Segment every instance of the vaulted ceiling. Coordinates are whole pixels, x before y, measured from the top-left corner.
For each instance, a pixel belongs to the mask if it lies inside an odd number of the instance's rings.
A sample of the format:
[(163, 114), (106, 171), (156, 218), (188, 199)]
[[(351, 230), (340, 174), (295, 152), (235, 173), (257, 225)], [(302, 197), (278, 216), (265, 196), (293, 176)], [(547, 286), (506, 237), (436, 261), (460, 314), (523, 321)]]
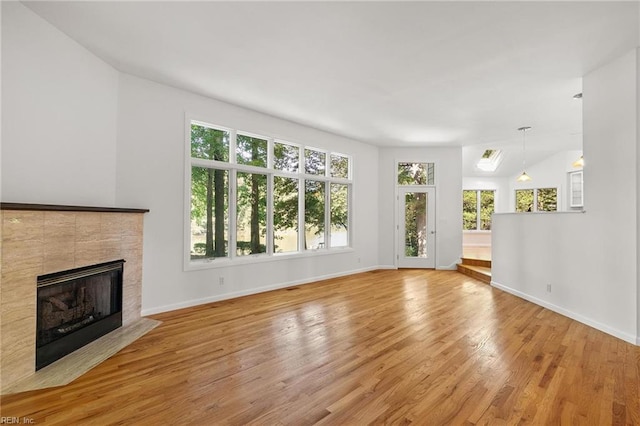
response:
[(638, 45), (638, 3), (632, 2), (182, 2), (23, 2), (35, 12), (120, 71), (125, 72), (379, 146), (464, 146), (466, 170), (486, 147), (505, 150), (505, 161), (496, 175), (514, 174), (520, 162), (521, 136), (516, 129), (524, 125), (534, 128), (527, 134), (527, 148), (532, 162), (561, 149), (581, 149), (581, 103), (572, 97), (581, 91), (581, 76)]

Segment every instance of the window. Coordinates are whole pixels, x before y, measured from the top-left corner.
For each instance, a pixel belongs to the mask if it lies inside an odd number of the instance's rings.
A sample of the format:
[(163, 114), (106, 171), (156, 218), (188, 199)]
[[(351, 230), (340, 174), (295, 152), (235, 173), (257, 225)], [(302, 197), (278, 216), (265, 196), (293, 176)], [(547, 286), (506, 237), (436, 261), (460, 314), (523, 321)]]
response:
[(312, 175), (324, 175), (325, 173), (326, 153), (310, 149), (305, 149), (305, 173)]
[(539, 188), (537, 189), (528, 189), (516, 190), (516, 199), (515, 212), (544, 212), (557, 211), (557, 188)]
[(336, 154), (331, 154), (331, 177), (341, 178), (345, 179), (348, 178), (349, 166), (349, 162), (347, 157)]
[(238, 164), (251, 165), (261, 167), (267, 167), (267, 146), (268, 142), (267, 140), (238, 134), (236, 141), (236, 160)]
[(263, 174), (253, 173), (237, 172), (236, 224), (236, 252), (238, 256), (262, 253), (266, 253), (266, 224), (267, 176)]
[(420, 163), (400, 162), (398, 165), (398, 185), (435, 185), (435, 163)]
[(274, 213), (274, 253), (287, 253), (299, 251), (298, 240), (298, 207), (299, 191), (298, 187), (299, 183), (298, 179), (279, 176), (274, 176), (274, 189), (273, 193)]
[(299, 162), (299, 148), (296, 146), (280, 142), (274, 142), (274, 169), (294, 173), (298, 172)]
[(502, 160), (503, 156), (501, 150), (488, 149), (484, 151), (483, 155), (477, 163), (476, 166), (478, 169), (487, 172), (494, 172), (499, 166)]
[(495, 210), (494, 208), (495, 190), (463, 190), (463, 230), (491, 230), (491, 216)]
[(349, 156), (224, 128), (197, 121), (191, 121), (189, 130), (188, 187), (189, 211), (187, 263), (191, 265), (206, 264), (220, 258), (228, 260), (296, 253), (311, 250), (326, 250), (349, 246), (351, 179), (351, 160)]
[(557, 188), (541, 188), (536, 190), (536, 194), (537, 202), (536, 200), (537, 211), (557, 211)]
[(229, 228), (228, 205), (228, 171), (219, 169), (196, 167), (192, 167), (191, 172), (191, 255), (192, 259), (203, 259), (228, 256), (228, 232)]
[(516, 190), (516, 203), (515, 212), (531, 212), (535, 210), (533, 210), (534, 202), (534, 189), (528, 190)]
[(569, 188), (570, 195), (569, 206), (572, 208), (583, 207), (584, 203), (583, 196), (583, 171), (577, 171), (569, 173)]
[(229, 147), (230, 133), (226, 130), (216, 129), (198, 124), (192, 124), (191, 129), (191, 157), (195, 158), (229, 162)]
[(324, 182), (315, 180), (307, 179), (305, 182), (305, 237), (304, 249), (316, 249), (325, 247), (324, 231), (325, 227), (325, 186)]
[(331, 222), (330, 235), (331, 247), (343, 247), (348, 246), (348, 199), (349, 201), (348, 192), (349, 186), (345, 184), (331, 183), (330, 186)]

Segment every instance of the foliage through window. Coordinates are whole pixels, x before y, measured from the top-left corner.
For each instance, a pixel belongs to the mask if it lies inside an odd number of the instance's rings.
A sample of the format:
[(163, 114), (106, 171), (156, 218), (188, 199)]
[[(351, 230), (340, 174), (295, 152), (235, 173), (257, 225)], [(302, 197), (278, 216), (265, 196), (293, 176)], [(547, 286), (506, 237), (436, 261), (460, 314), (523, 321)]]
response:
[(534, 195), (534, 189), (529, 189), (525, 190), (516, 190), (516, 201), (515, 212), (532, 212), (534, 207), (534, 201), (533, 203)]
[(420, 163), (400, 162), (398, 165), (398, 185), (435, 185), (435, 163)]
[(266, 223), (267, 205), (266, 201), (267, 193), (267, 176), (262, 174), (253, 173), (237, 172), (237, 179), (236, 222), (236, 252), (238, 256), (262, 253), (266, 253)]
[(407, 192), (405, 196), (405, 257), (414, 257), (425, 258), (428, 256), (427, 247), (427, 209), (428, 197), (426, 193), (418, 192)]
[(350, 200), (351, 191), (350, 158), (343, 154), (329, 152), (223, 128), (192, 120), (190, 124), (189, 152), (189, 241), (188, 258), (190, 262), (209, 261), (219, 258), (232, 259), (257, 255), (264, 256), (349, 246)]
[(268, 141), (263, 139), (238, 134), (236, 140), (236, 160), (238, 164), (243, 164), (261, 167), (267, 167), (267, 149)]
[(348, 175), (349, 161), (347, 157), (336, 154), (331, 154), (331, 177), (347, 179)]
[(344, 247), (349, 245), (348, 236), (348, 199), (349, 201), (348, 192), (349, 186), (345, 184), (331, 183), (330, 186), (331, 190), (330, 194), (331, 214), (331, 222), (330, 235), (331, 247)]
[(557, 211), (557, 188), (541, 188), (537, 190), (537, 211)]
[(305, 173), (313, 175), (324, 175), (326, 166), (326, 153), (319, 151), (311, 149), (304, 149), (305, 157)]
[(324, 236), (325, 226), (325, 187), (324, 182), (320, 181), (307, 179), (305, 182), (305, 237), (304, 249), (316, 249), (325, 247), (325, 240)]
[(298, 240), (298, 209), (299, 191), (298, 193), (299, 179), (279, 176), (274, 176), (274, 189), (273, 193), (274, 213), (274, 253), (287, 253), (299, 251)]
[(274, 142), (274, 168), (278, 170), (295, 173), (298, 172), (299, 162), (299, 147), (279, 142)]
[(191, 255), (192, 259), (227, 257), (228, 251), (229, 209), (228, 199), (229, 187), (228, 171), (219, 169), (196, 167), (191, 167)]
[(491, 230), (491, 216), (495, 211), (494, 203), (495, 203), (495, 190), (463, 190), (463, 230)]
[(538, 188), (534, 189), (520, 189), (515, 191), (516, 199), (515, 212), (549, 212), (558, 210), (557, 201), (557, 188)]

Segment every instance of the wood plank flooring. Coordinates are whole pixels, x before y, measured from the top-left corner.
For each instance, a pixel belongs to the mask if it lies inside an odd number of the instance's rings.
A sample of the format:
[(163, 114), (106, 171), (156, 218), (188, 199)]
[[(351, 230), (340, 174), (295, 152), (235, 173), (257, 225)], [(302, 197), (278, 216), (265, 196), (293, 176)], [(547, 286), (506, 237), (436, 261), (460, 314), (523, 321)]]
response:
[(370, 272), (152, 316), (163, 324), (67, 386), (3, 396), (0, 401), (3, 416), (32, 418), (36, 424), (57, 425), (171, 425), (175, 424), (212, 425), (300, 425), (421, 424), (440, 425), (487, 424), (546, 424), (640, 425), (640, 348), (500, 291), (454, 271), (399, 270)]

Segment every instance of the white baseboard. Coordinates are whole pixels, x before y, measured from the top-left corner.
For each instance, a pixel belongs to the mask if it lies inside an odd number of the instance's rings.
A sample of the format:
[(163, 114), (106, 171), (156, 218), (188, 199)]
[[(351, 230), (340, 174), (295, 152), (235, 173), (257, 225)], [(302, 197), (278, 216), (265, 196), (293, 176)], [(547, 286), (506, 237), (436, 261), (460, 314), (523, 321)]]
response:
[(312, 277), (304, 279), (280, 283), (239, 291), (210, 296), (156, 307), (147, 308), (143, 308), (141, 312), (141, 316), (146, 316), (200, 305), (225, 300), (232, 299), (249, 295), (290, 287), (298, 285), (302, 285), (324, 280), (334, 278), (382, 269), (396, 269), (394, 266), (388, 267), (384, 266), (375, 266), (319, 276)]
[(457, 270), (457, 266), (461, 261), (460, 257), (459, 259), (449, 265), (442, 265), (436, 266), (436, 269), (439, 270)]
[(492, 280), (490, 284), (494, 287), (521, 298), (572, 319), (599, 330), (603, 332), (623, 340), (632, 344), (640, 346), (640, 337), (629, 334), (616, 329), (556, 305), (527, 294), (504, 285)]
[(376, 269), (385, 270), (396, 270), (398, 269), (397, 266), (393, 265), (378, 265)]

